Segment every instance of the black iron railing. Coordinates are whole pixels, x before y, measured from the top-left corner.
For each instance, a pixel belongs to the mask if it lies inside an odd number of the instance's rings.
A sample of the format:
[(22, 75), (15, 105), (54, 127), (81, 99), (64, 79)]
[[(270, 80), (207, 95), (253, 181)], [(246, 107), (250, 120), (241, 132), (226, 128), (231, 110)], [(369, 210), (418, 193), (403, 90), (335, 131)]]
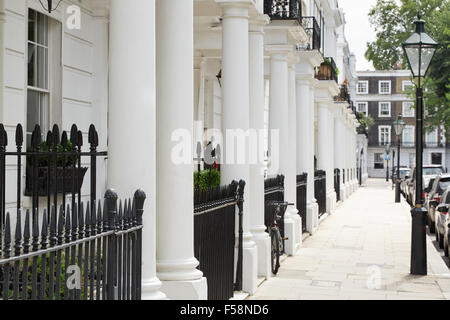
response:
[(339, 201), (341, 200), (340, 193), (340, 184), (341, 176), (340, 169), (335, 169), (334, 172), (334, 186), (337, 197), (337, 201)]
[(340, 87), (340, 91), (339, 95), (334, 97), (334, 101), (337, 102), (349, 103), (349, 107), (353, 112), (354, 110), (354, 105), (352, 104), (350, 94), (349, 89), (347, 85), (341, 85)]
[(302, 220), (302, 232), (306, 232), (307, 230), (306, 222), (307, 216), (307, 184), (308, 174), (306, 173), (301, 174), (303, 175), (297, 175), (297, 209)]
[[(65, 130), (61, 135), (57, 125), (53, 126), (52, 130), (47, 133), (46, 140), (42, 141), (41, 129), (37, 124), (31, 136), (31, 145), (23, 152), (24, 144), (22, 125), (17, 125), (15, 133), (15, 152), (7, 152), (8, 138), (4, 126), (0, 123), (0, 226), (4, 226), (6, 209), (6, 162), (16, 164), (16, 208), (21, 210), (22, 202), (22, 181), (23, 165), (26, 165), (25, 195), (31, 197), (33, 211), (39, 211), (39, 197), (46, 197), (47, 220), (50, 220), (51, 205), (58, 208), (61, 203), (64, 211), (66, 207), (66, 196), (70, 195), (72, 209), (76, 204), (81, 205), (81, 190), (86, 172), (90, 169), (90, 202), (93, 207), (96, 201), (97, 157), (107, 157), (107, 152), (98, 152), (98, 135), (94, 125), (90, 125), (88, 136), (90, 152), (82, 152), (83, 142), (83, 136), (75, 124), (71, 127), (70, 139)], [(89, 162), (89, 167), (82, 167), (82, 163)], [(95, 208), (91, 207), (91, 212)]]
[(315, 17), (311, 16), (302, 17), (302, 25), (305, 31), (308, 36), (308, 40), (306, 43), (297, 45), (297, 50), (321, 50), (321, 30), (319, 25)]
[(331, 57), (324, 57), (325, 61), (316, 70), (315, 78), (319, 80), (334, 80), (337, 84), (338, 80), (337, 69), (336, 64), (333, 58)]
[[(282, 202), (285, 201), (284, 194), (284, 181), (285, 177), (283, 175), (279, 175), (275, 177), (270, 177), (265, 180), (265, 198), (264, 196), (265, 204), (265, 213), (264, 211), (265, 218), (265, 225), (268, 231), (272, 223), (273, 218), (274, 210), (273, 206), (271, 205), (271, 201), (278, 201)], [(278, 226), (280, 230), (281, 237), (284, 239), (285, 237), (284, 212), (283, 214), (282, 212), (281, 219), (278, 223)], [(283, 254), (284, 252), (284, 240), (283, 241)]]
[(99, 200), (97, 209), (96, 203), (90, 205), (69, 206), (64, 210), (61, 205), (58, 213), (55, 206), (51, 206), (50, 219), (47, 219), (46, 208), (43, 212), (27, 210), (24, 218), (19, 208), (14, 219), (16, 223), (14, 231), (12, 230), (11, 215), (7, 212), (4, 228), (0, 232), (2, 243), (0, 257), (0, 298), (4, 300), (141, 300), (142, 232), (142, 219), (145, 194), (141, 189), (135, 193), (134, 198), (119, 204), (117, 194), (112, 190), (107, 190), (103, 210)]
[(264, 13), (268, 15), (273, 20), (297, 20), (301, 24), (302, 15), (301, 0), (264, 0)]
[[(194, 192), (194, 250), (195, 256), (199, 262), (199, 267), (208, 281), (208, 300), (227, 300), (233, 297), (234, 291), (242, 290), (242, 244), (243, 238), (242, 224), (243, 212), (242, 208), (245, 183), (242, 181), (238, 184), (235, 180), (228, 186), (224, 186), (204, 191), (197, 189)], [(238, 246), (238, 257), (236, 275), (236, 283), (234, 270), (236, 234), (236, 208), (238, 208), (238, 237), (239, 241)]]
[(315, 197), (317, 201), (319, 208), (319, 217), (326, 213), (326, 172), (324, 171), (319, 170), (315, 172)]

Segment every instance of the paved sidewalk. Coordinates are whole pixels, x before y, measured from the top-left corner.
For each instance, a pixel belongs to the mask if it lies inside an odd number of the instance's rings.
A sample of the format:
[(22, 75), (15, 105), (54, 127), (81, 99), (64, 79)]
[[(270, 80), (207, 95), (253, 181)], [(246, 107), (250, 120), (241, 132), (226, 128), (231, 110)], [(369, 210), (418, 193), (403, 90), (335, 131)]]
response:
[(431, 236), (427, 238), (428, 276), (413, 276), (409, 274), (410, 266), (411, 218), (409, 205), (404, 201), (400, 204), (394, 204), (394, 192), (391, 188), (391, 184), (381, 180), (371, 179), (345, 202), (340, 205), (334, 214), (326, 218), (320, 225), (317, 233), (306, 239), (296, 256), (287, 258), (283, 263), (277, 276), (266, 281), (259, 287), (256, 294), (247, 299), (253, 300), (357, 300), (450, 299), (450, 271), (433, 244)]

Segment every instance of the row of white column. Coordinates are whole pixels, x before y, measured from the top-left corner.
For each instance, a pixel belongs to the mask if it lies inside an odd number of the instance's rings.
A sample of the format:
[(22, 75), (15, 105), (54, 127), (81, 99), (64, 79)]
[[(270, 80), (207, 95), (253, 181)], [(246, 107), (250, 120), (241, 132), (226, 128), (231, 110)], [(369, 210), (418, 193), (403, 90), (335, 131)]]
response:
[[(111, 0), (110, 9), (109, 132), (108, 186), (116, 189), (120, 196), (129, 197), (140, 187), (149, 195), (145, 204), (143, 242), (142, 299), (207, 299), (207, 281), (197, 268), (198, 264), (193, 252), (193, 163), (177, 164), (172, 160), (172, 148), (184, 138), (173, 133), (186, 133), (192, 139), (194, 119), (194, 96), (193, 0), (134, 0), (132, 6), (121, 0)], [(274, 46), (267, 49), (271, 57), (270, 116), (270, 128), (279, 130), (279, 173), (285, 174), (285, 201), (296, 203), (296, 175), (304, 172), (308, 173), (307, 205), (308, 209), (307, 229), (313, 232), (317, 226), (317, 204), (314, 198), (314, 137), (315, 133), (314, 88), (317, 83), (312, 72), (306, 75), (298, 71), (299, 65), (293, 58), (293, 47)], [(268, 22), (264, 16), (249, 21), (249, 9), (254, 3), (250, 0), (215, 0), (222, 8), (222, 128), (243, 130), (264, 128), (264, 25)], [(256, 291), (258, 276), (270, 277), (270, 241), (264, 227), (264, 181), (262, 164), (231, 164), (222, 165), (222, 185), (241, 179), (246, 181), (244, 201), (243, 290), (251, 294)], [(327, 170), (327, 194), (330, 206), (334, 207), (335, 199), (333, 181), (333, 143), (334, 125), (332, 104), (319, 102), (318, 120), (319, 126), (318, 150), (319, 168)], [(294, 254), (301, 244), (301, 219), (293, 206), (286, 214), (287, 254)], [(223, 159), (227, 159), (227, 148), (224, 148)], [(185, 146), (192, 146), (192, 141), (185, 141)]]

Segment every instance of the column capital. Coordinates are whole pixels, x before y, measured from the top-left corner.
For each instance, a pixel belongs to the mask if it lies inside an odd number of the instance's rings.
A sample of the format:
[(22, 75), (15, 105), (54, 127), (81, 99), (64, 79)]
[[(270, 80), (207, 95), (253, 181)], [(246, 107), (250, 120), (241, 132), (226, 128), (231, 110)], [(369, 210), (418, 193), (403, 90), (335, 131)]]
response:
[(317, 50), (296, 50), (295, 55), (299, 58), (300, 62), (305, 62), (309, 64), (312, 68), (320, 66), (320, 65), (324, 60), (324, 59), (321, 53)]
[[(233, 9), (244, 9), (248, 10), (252, 6), (254, 6), (254, 1), (250, 0), (213, 0), (224, 9), (228, 8)], [(225, 18), (229, 16), (227, 16), (222, 17)], [(247, 12), (247, 17), (248, 15), (248, 11)]]
[(264, 33), (264, 26), (270, 23), (270, 18), (268, 15), (264, 14), (265, 15), (260, 15), (256, 17), (251, 17), (249, 20), (249, 32), (260, 32)]
[(293, 45), (267, 45), (265, 46), (265, 50), (273, 59), (273, 56), (278, 55), (284, 55), (286, 56), (286, 60), (288, 59), (288, 55), (293, 51), (294, 47)]

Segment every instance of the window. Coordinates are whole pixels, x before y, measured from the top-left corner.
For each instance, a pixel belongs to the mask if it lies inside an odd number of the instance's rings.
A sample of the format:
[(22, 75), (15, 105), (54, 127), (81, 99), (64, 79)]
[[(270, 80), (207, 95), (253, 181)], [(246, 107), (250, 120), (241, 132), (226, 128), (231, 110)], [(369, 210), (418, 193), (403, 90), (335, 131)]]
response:
[(415, 153), (410, 153), (409, 156), (409, 166), (411, 167), (415, 167), (416, 161), (415, 157)]
[(431, 164), (434, 165), (442, 165), (442, 153), (432, 153), (431, 156)]
[(436, 127), (433, 131), (429, 132), (427, 130), (425, 137), (425, 146), (428, 147), (437, 147), (438, 145), (438, 131)]
[(379, 81), (379, 94), (391, 94), (391, 81)]
[(31, 143), (31, 136), (35, 126), (40, 125), (43, 138), (47, 131), (53, 123), (61, 124), (62, 112), (62, 75), (61, 58), (62, 24), (59, 22), (29, 8), (28, 15), (28, 27), (27, 48), (28, 52), (27, 69), (27, 81), (26, 142), (28, 147)]
[(413, 102), (403, 102), (402, 107), (402, 113), (403, 117), (415, 117), (415, 113), (414, 104)]
[(405, 126), (403, 130), (403, 134), (402, 138), (403, 146), (408, 147), (413, 147), (415, 144), (415, 127), (413, 126)]
[(379, 117), (391, 117), (391, 103), (389, 102), (380, 102), (379, 105)]
[(36, 124), (41, 125), (41, 132), (45, 133), (48, 126), (49, 98), (49, 51), (48, 28), (48, 17), (33, 10), (29, 10), (28, 23), (28, 69), (27, 106), (27, 116), (26, 137), (27, 145), (31, 145), (31, 135)]
[(357, 105), (357, 111), (366, 115), (367, 117), (368, 113), (368, 102), (358, 102)]
[(391, 143), (391, 127), (389, 126), (379, 126), (379, 143), (381, 146), (385, 146)]
[(358, 81), (357, 92), (359, 94), (368, 94), (368, 81)]
[(410, 81), (408, 80), (404, 81), (406, 80), (402, 81), (402, 91), (405, 92), (411, 90), (414, 86), (414, 84)]
[(374, 169), (384, 169), (384, 154), (382, 153), (375, 153), (374, 156)]

